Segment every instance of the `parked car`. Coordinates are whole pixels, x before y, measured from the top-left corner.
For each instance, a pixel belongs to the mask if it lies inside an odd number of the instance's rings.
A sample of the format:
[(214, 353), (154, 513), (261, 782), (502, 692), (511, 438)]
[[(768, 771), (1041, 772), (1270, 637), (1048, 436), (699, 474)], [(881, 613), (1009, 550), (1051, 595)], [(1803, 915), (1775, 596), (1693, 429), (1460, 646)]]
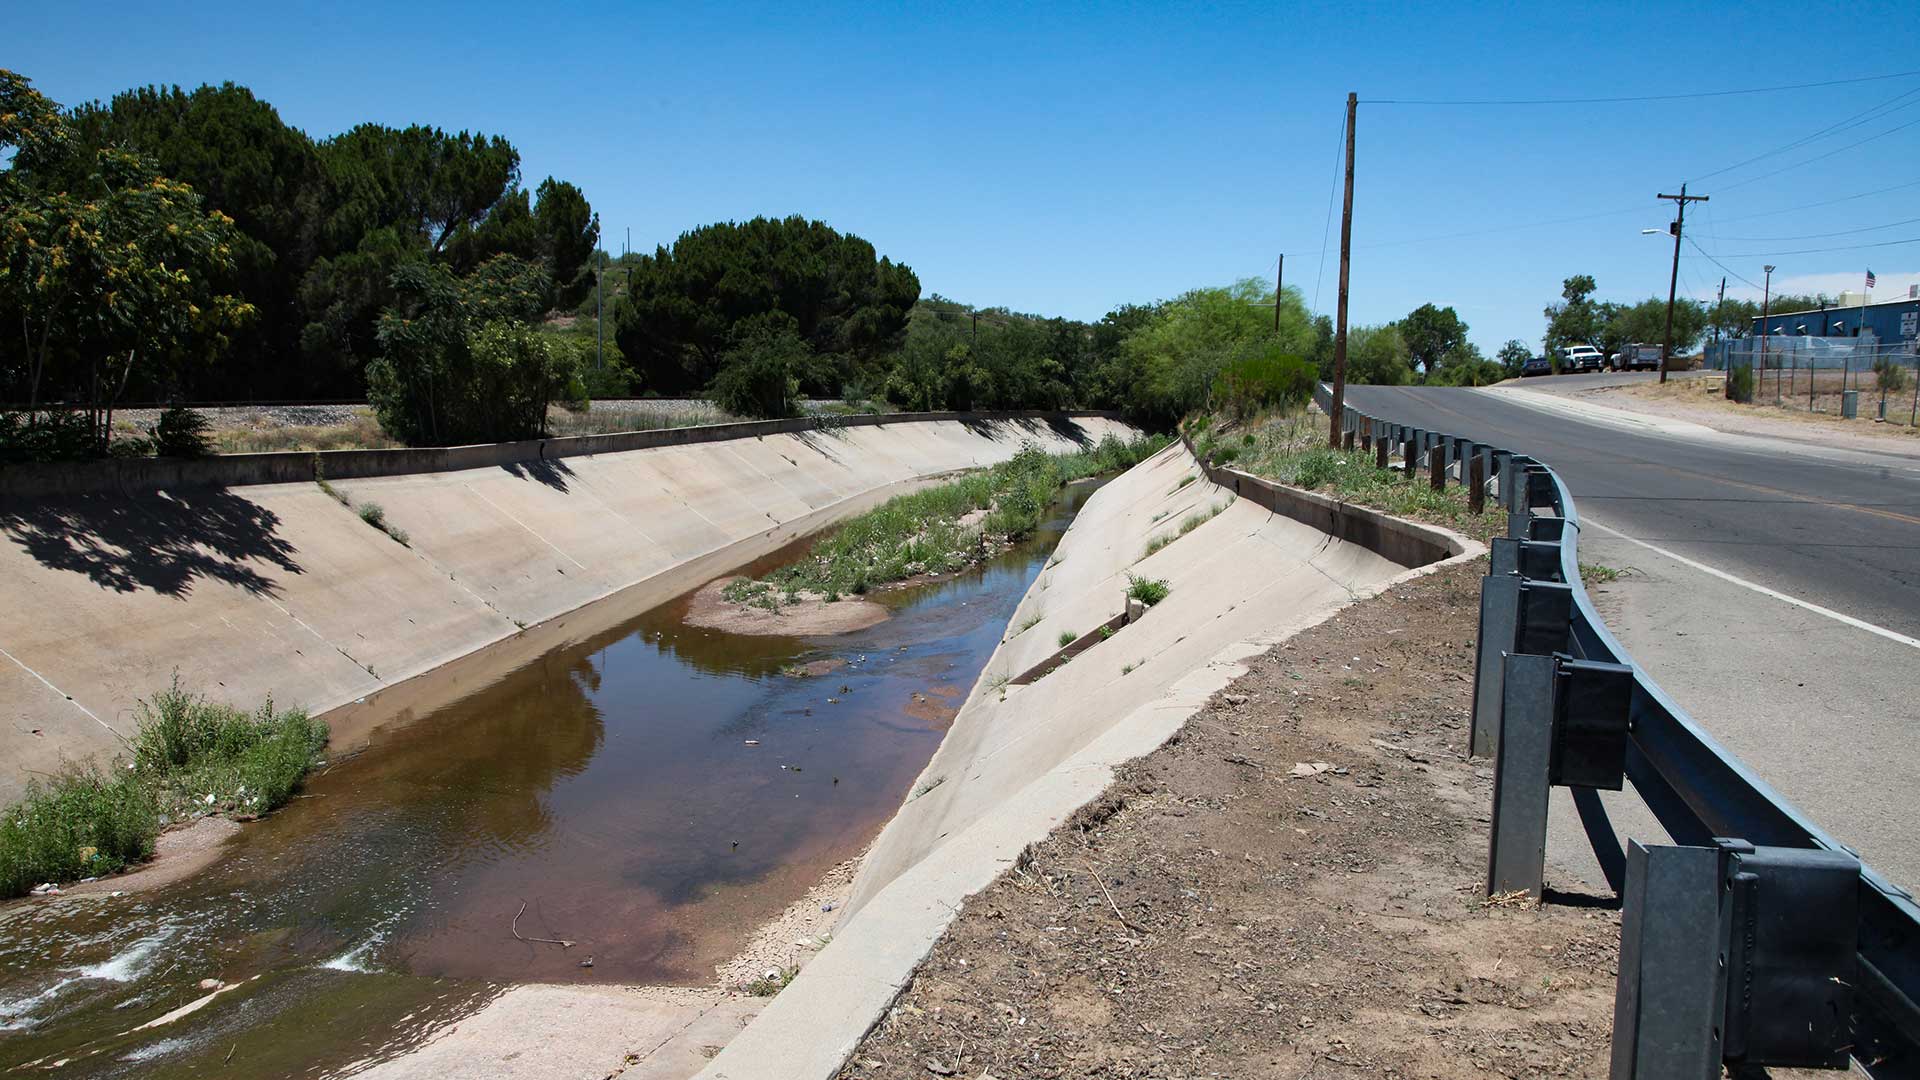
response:
[(1529, 358), (1523, 365), (1521, 371), (1521, 377), (1553, 374), (1553, 366), (1551, 360), (1544, 356)]
[(1656, 370), (1660, 366), (1662, 346), (1656, 343), (1635, 343), (1624, 346), (1616, 355), (1612, 365), (1614, 370)]
[(1573, 345), (1562, 348), (1562, 370), (1568, 372), (1601, 371), (1605, 365), (1605, 355), (1596, 347), (1589, 345)]

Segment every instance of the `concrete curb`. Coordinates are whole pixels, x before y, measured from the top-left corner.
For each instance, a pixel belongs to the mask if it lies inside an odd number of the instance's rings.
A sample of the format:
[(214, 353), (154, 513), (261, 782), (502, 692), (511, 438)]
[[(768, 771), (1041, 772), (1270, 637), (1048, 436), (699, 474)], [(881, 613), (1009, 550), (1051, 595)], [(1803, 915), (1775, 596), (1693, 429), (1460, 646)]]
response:
[(0, 498), (124, 492), (356, 479), (492, 467), (572, 457), (776, 435), (930, 421), (1026, 423), (1056, 427), (1080, 418), (1118, 419), (1118, 413), (1098, 410), (901, 413), (794, 418), (449, 447), (284, 452), (226, 455), (200, 459), (116, 459), (0, 467)]

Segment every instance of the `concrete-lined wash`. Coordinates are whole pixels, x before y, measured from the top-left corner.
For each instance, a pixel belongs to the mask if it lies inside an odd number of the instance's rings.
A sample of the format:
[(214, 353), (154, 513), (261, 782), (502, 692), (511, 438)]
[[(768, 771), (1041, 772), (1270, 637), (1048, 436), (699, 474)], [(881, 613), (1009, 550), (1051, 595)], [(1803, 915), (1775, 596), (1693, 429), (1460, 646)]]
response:
[[(1011, 622), (1008, 633), (909, 798), (872, 847), (832, 941), (699, 1075), (707, 1080), (830, 1078), (894, 999), (966, 898), (996, 879), (1022, 852), (1107, 787), (1118, 765), (1159, 747), (1214, 693), (1246, 670), (1243, 662), (1346, 605), (1453, 559), (1477, 557), (1483, 547), (1455, 534), (1363, 511), (1228, 470), (1203, 470), (1183, 445), (1174, 445), (1106, 486), (1084, 507)], [(1159, 606), (1028, 686), (1004, 682), (1054, 654), (1062, 631), (1083, 634), (1122, 612), (1128, 573), (1167, 580), (1172, 592)], [(1219, 512), (1151, 556), (1143, 555), (1153, 537), (1176, 534), (1186, 516)], [(1379, 552), (1429, 563), (1411, 568)]]
[[(353, 504), (376, 503), (407, 545), (374, 528), (311, 480), (226, 487), (178, 476), (178, 486), (0, 498), (0, 803), (18, 796), (28, 776), (56, 771), (64, 761), (111, 755), (134, 729), (136, 703), (179, 673), (187, 688), (246, 705), (266, 698), (328, 714), (340, 743), (368, 725), (455, 693), (509, 664), (606, 627), (713, 576), (940, 474), (1004, 461), (1028, 440), (1056, 452), (1134, 430), (1111, 418), (1087, 417), (902, 421), (763, 432), (727, 439), (664, 432), (651, 448), (618, 450), (618, 437), (594, 437), (611, 452), (561, 455), (495, 450), (506, 464), (328, 481)], [(385, 469), (366, 456), (357, 472)]]

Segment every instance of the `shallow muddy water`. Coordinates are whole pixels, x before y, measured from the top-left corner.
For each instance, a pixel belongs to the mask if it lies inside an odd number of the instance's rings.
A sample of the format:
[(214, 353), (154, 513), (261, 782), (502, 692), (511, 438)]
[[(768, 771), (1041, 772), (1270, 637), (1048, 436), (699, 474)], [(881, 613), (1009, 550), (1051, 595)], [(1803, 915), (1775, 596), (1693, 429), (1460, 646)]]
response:
[[(828, 638), (747, 637), (683, 626), (685, 596), (580, 645), (553, 651), (454, 703), (404, 724), (375, 729), (366, 746), (336, 756), (286, 809), (244, 829), (210, 870), (150, 893), (16, 903), (0, 911), (0, 1070), (30, 1062), (56, 1076), (340, 1075), (401, 1050), (518, 982), (711, 983), (714, 969), (833, 865), (858, 853), (899, 804), (1005, 631), (1013, 610), (1093, 484), (1070, 486), (1042, 533), (984, 566), (951, 578), (875, 595), (893, 617), (869, 629)], [(208, 978), (232, 985), (187, 1015), (155, 1023), (212, 993)]]

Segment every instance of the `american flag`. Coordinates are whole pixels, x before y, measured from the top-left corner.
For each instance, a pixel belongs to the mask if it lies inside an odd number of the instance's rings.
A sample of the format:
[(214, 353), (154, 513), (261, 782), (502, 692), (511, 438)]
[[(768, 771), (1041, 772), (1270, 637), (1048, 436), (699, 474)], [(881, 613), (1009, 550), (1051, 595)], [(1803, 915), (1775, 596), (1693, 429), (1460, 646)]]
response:
[(1866, 272), (1865, 281), (1866, 288), (1871, 289), (1875, 287), (1876, 279), (1872, 271), (1869, 268)]

